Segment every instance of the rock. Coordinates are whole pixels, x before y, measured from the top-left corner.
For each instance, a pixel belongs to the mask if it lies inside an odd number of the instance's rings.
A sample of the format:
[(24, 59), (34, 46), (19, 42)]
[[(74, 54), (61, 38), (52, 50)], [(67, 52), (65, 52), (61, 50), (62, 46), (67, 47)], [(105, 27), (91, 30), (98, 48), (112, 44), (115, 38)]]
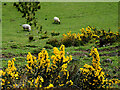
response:
[(112, 60), (108, 58), (108, 59), (103, 60), (103, 62), (110, 63), (112, 63)]
[(105, 45), (102, 46), (105, 47)]

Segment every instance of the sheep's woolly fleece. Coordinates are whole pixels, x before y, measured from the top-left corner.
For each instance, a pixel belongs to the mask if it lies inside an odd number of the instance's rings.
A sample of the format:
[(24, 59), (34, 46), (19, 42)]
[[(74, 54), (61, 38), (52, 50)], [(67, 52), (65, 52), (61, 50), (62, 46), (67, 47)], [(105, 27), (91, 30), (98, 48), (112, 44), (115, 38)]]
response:
[(54, 22), (59, 22), (60, 24), (60, 19), (58, 17), (54, 17)]
[(27, 30), (31, 31), (31, 26), (28, 24), (23, 24), (22, 26), (24, 30), (27, 29)]

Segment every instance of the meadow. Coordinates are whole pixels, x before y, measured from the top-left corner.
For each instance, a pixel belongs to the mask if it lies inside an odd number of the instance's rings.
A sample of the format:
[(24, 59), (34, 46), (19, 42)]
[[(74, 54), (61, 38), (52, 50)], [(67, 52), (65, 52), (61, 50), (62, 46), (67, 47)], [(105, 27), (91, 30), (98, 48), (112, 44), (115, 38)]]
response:
[[(62, 37), (63, 37), (63, 34), (67, 34), (70, 30), (72, 34), (73, 33), (81, 33), (79, 29), (85, 28), (89, 26), (97, 28), (99, 30), (103, 30), (103, 28), (106, 32), (110, 30), (115, 33), (118, 31), (118, 3), (116, 2), (68, 2), (64, 3), (62, 2), (58, 3), (52, 2), (42, 2), (40, 3), (41, 7), (36, 13), (35, 17), (36, 17), (38, 22), (42, 27), (42, 31), (39, 30), (34, 28), (31, 32), (24, 31), (21, 25), (25, 23), (25, 19), (21, 17), (23, 15), (19, 12), (18, 12), (16, 8), (14, 7), (12, 2), (2, 2), (2, 67), (7, 67), (8, 63), (7, 62), (13, 58), (17, 59), (16, 60), (15, 62), (18, 66), (22, 66), (26, 64), (27, 64), (26, 55), (27, 57), (28, 52), (31, 52), (31, 54), (37, 57), (39, 52), (41, 52), (42, 48), (46, 48), (47, 52), (48, 52), (49, 56), (53, 55), (53, 46), (49, 44), (46, 44), (47, 41), (51, 39), (58, 39), (59, 42)], [(65, 54), (68, 55), (72, 55), (73, 60), (72, 61), (68, 66), (68, 71), (71, 66), (73, 66), (77, 65), (77, 69), (85, 65), (86, 64), (90, 64), (91, 66), (92, 58), (89, 54), (93, 46), (97, 47), (100, 57), (100, 62), (104, 72), (109, 74), (111, 79), (112, 78), (116, 78), (120, 79), (120, 69), (118, 61), (119, 56), (119, 49), (118, 42), (111, 43), (113, 44), (111, 45), (107, 45), (100, 47), (96, 45), (95, 46), (94, 39), (93, 41), (86, 43), (88, 44), (77, 46), (65, 47)], [(59, 17), (61, 21), (61, 24), (53, 24), (53, 19), (55, 16)], [(53, 36), (52, 37), (51, 32), (61, 33), (57, 36)], [(42, 35), (47, 35), (48, 37), (49, 38), (41, 39)], [(31, 41), (29, 40), (29, 36), (33, 36), (33, 40)], [(119, 88), (119, 84), (114, 87)], [(44, 33), (46, 32), (47, 34)]]

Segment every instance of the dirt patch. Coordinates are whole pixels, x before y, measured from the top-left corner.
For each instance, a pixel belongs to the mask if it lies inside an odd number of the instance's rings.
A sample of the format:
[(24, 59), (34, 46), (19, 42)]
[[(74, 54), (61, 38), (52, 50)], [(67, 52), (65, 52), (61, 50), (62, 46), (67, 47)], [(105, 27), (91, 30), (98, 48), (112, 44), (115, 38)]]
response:
[(0, 57), (5, 58), (14, 58), (19, 56), (20, 57), (26, 57), (28, 55), (22, 55), (24, 54), (17, 55), (10, 53), (9, 52), (6, 56), (6, 54), (2, 54), (2, 56)]
[(1, 50), (7, 50), (7, 48), (1, 48)]
[(25, 47), (37, 48), (39, 46), (31, 45), (26, 45)]
[(120, 47), (120, 46), (118, 46), (114, 47), (106, 48), (102, 49), (98, 49), (99, 52), (108, 51), (114, 51), (119, 49)]
[[(78, 52), (71, 55), (76, 56), (83, 56), (87, 55), (88, 57), (88, 55), (83, 53), (87, 53), (89, 54), (91, 50), (89, 49), (84, 50), (80, 49), (75, 49), (75, 51), (79, 51), (84, 52), (82, 53), (78, 53)], [(102, 49), (98, 49), (98, 52), (109, 51), (110, 52), (111, 51), (115, 51), (119, 49), (120, 47), (120, 46), (117, 46), (115, 47), (106, 48)], [(101, 54), (98, 55), (102, 56), (120, 56), (120, 51), (116, 52), (114, 52), (106, 54), (107, 53)]]
[(72, 56), (84, 56), (88, 57), (88, 55), (83, 53), (75, 52), (77, 53), (73, 53)]
[(11, 53), (6, 54), (8, 55), (4, 54), (2, 54), (2, 58), (11, 58), (17, 56)]
[(118, 53), (116, 52), (111, 52), (113, 53), (103, 54), (98, 54), (101, 56), (118, 56)]
[(81, 51), (85, 53), (90, 53), (91, 50), (89, 49), (83, 50), (79, 49), (75, 49), (75, 51)]

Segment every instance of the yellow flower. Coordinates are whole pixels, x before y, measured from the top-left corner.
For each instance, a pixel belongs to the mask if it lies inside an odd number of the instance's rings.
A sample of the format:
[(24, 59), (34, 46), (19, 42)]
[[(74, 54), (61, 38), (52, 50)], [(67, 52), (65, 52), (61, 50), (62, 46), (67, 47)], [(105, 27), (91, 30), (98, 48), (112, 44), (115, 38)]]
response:
[(64, 84), (59, 84), (59, 86), (64, 86)]
[(19, 74), (15, 74), (15, 77), (19, 76), (17, 75)]
[(55, 47), (53, 48), (53, 52), (55, 55), (59, 55), (60, 53), (57, 47)]
[(51, 87), (55, 87), (54, 86), (53, 84), (49, 84), (50, 89)]
[(7, 72), (2, 71), (1, 75), (2, 74), (4, 77), (6, 73)]
[(44, 79), (42, 77), (40, 78), (41, 82), (44, 82)]
[(5, 83), (5, 81), (6, 80), (2, 79), (2, 82)]
[(13, 57), (13, 61), (16, 61), (15, 57), (14, 59)]
[(83, 71), (83, 68), (80, 68), (81, 71)]
[(65, 51), (65, 46), (62, 44), (60, 47), (61, 52), (62, 51)]
[(13, 85), (14, 89), (16, 87), (14, 83)]
[(21, 85), (24, 87), (24, 84)]
[(46, 63), (50, 63), (50, 59), (46, 59)]
[(38, 87), (36, 84), (35, 87)]
[(11, 88), (9, 87), (7, 87), (8, 90)]
[(11, 61), (9, 59), (8, 64), (11, 64)]
[(67, 71), (67, 80), (69, 76), (69, 71)]
[(38, 83), (39, 79), (39, 76), (38, 76), (35, 82), (36, 83)]
[(47, 89), (54, 87), (54, 85), (52, 84), (48, 84), (50, 85), (44, 88)]
[(39, 85), (39, 87), (42, 87), (42, 85)]
[(68, 86), (72, 86), (73, 84), (72, 80), (68, 81), (65, 83), (70, 85)]

